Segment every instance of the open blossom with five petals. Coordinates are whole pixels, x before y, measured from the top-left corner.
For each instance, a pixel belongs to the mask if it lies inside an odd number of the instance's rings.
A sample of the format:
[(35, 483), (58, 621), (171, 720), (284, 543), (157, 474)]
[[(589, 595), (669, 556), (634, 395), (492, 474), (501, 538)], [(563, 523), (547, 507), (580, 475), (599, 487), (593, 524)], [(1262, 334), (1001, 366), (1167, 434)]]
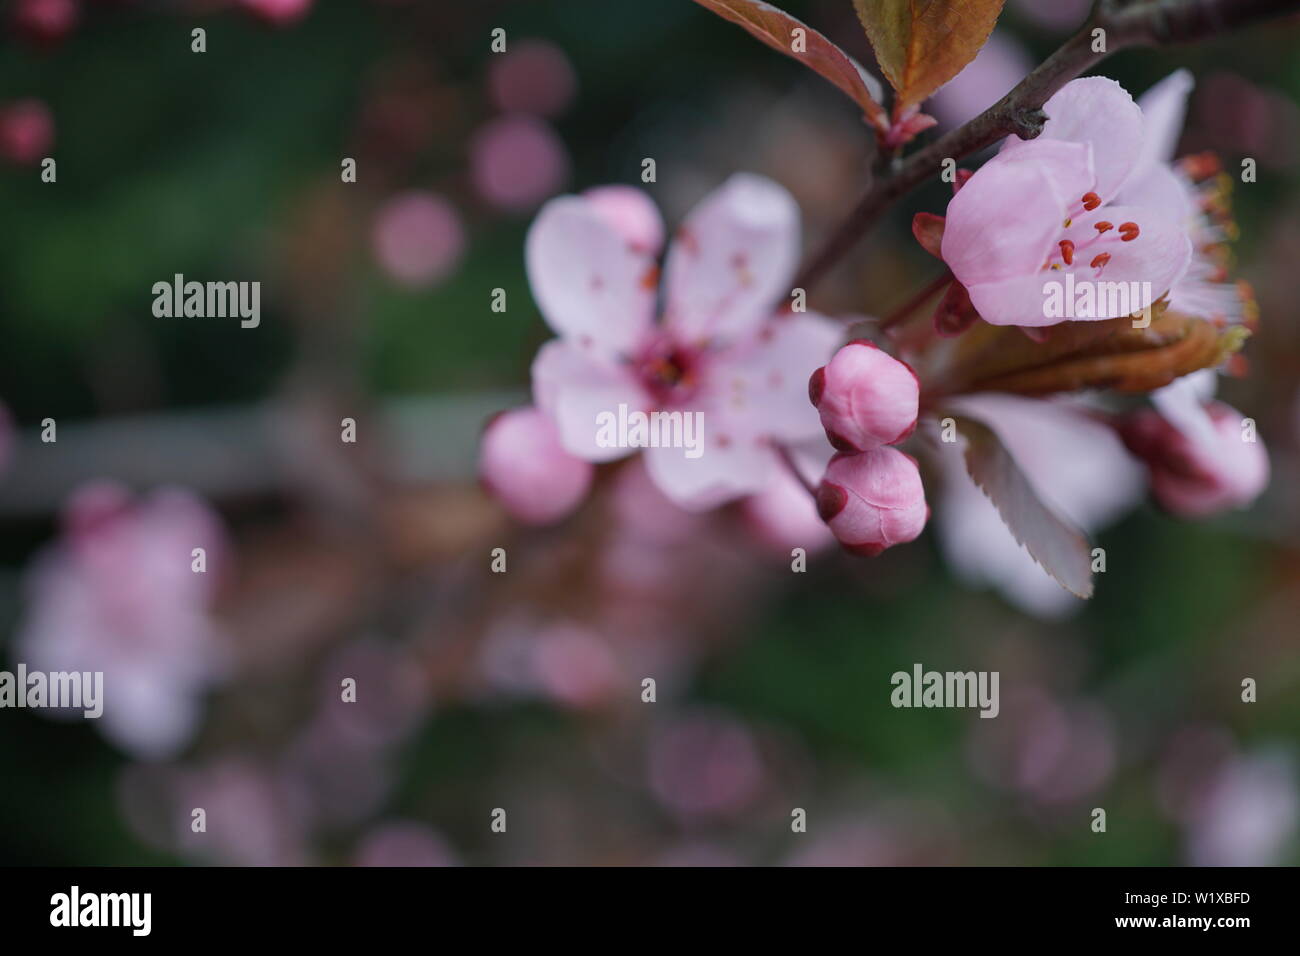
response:
[(839, 324), (817, 314), (785, 311), (799, 248), (799, 217), (795, 201), (781, 186), (758, 176), (739, 173), (698, 204), (678, 231), (666, 256), (659, 321), (658, 213), (644, 194), (566, 196), (547, 202), (532, 225), (526, 243), (526, 264), (532, 291), (543, 316), (559, 337), (543, 346), (531, 367), (535, 404), (555, 422), (563, 449), (592, 463), (613, 460), (637, 449), (603, 446), (597, 438), (601, 413), (676, 411), (703, 413), (703, 453), (688, 458), (680, 447), (644, 448), (647, 470), (658, 487), (679, 506), (700, 510), (762, 490), (780, 464), (772, 444), (807, 440), (820, 434), (819, 418), (802, 397), (810, 373), (825, 362), (842, 337)]
[(1043, 106), (1048, 119), (1039, 138), (1029, 141), (1010, 136), (999, 153), (972, 176), (949, 203), (941, 249), (942, 257), (965, 288), (976, 310), (989, 324), (1040, 327), (1064, 320), (1044, 307), (1050, 284), (1072, 274), (1074, 282), (1137, 283), (1131, 296), (1098, 296), (1094, 314), (1065, 317), (1084, 319), (1109, 319), (1145, 309), (1167, 292), (1188, 266), (1192, 250), (1180, 209), (1158, 203), (1122, 201), (1123, 189), (1143, 159), (1146, 132), (1142, 111), (1116, 82), (1103, 77), (1089, 77), (1069, 82)]

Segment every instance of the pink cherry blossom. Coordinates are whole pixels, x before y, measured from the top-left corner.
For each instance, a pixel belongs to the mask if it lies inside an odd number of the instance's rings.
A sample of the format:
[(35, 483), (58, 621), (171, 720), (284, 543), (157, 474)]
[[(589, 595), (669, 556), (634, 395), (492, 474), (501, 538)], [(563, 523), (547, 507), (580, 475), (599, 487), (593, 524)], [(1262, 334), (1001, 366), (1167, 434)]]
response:
[(1129, 417), (1122, 425), (1122, 433), (1129, 448), (1149, 466), (1153, 498), (1167, 511), (1181, 517), (1204, 517), (1221, 511), (1248, 506), (1267, 486), (1270, 470), (1267, 451), (1239, 412), (1220, 402), (1209, 401), (1215, 375), (1210, 369), (1182, 378), (1151, 395), (1155, 410), (1144, 409)]
[(799, 249), (798, 209), (788, 192), (768, 179), (740, 173), (702, 201), (688, 217), (668, 250), (664, 277), (662, 321), (655, 321), (659, 269), (645, 246), (611, 224), (608, 209), (579, 196), (559, 197), (542, 208), (527, 237), (526, 262), (533, 294), (544, 317), (559, 337), (543, 346), (532, 368), (535, 403), (555, 421), (564, 449), (593, 463), (621, 458), (636, 449), (602, 445), (598, 439), (597, 416), (618, 411), (701, 413), (704, 429), (699, 456), (689, 458), (681, 447), (649, 447), (643, 452), (649, 474), (665, 495), (684, 508), (703, 509), (762, 490), (780, 465), (771, 444), (809, 440), (821, 433), (816, 414), (802, 398), (809, 374), (826, 360), (841, 337), (839, 324), (817, 314), (783, 312)]
[(515, 518), (531, 524), (548, 524), (558, 521), (573, 511), (585, 497), (591, 484), (593, 469), (591, 464), (566, 452), (561, 445), (554, 423), (547, 415), (532, 406), (508, 411), (494, 418), (484, 433), (480, 453), (480, 476), (485, 485)]
[[(224, 537), (218, 517), (200, 500), (181, 490), (158, 490), (134, 502), (125, 490), (108, 482), (86, 486), (71, 498), (64, 513), (64, 534), (59, 543), (38, 557), (29, 574), (26, 608), (16, 642), (19, 657), (33, 670), (104, 672), (104, 710), (96, 725), (113, 742), (137, 756), (158, 757), (174, 754), (190, 740), (197, 728), (204, 690), (221, 674), (222, 648), (209, 608), (223, 559)], [(192, 571), (192, 549), (205, 548), (207, 571)]]
[(809, 385), (810, 400), (817, 408), (828, 439), (839, 451), (861, 451), (899, 442), (912, 432), (917, 420), (920, 388), (917, 377), (909, 367), (868, 341), (860, 338), (839, 349), (830, 363), (814, 372)]
[[(1087, 405), (987, 393), (964, 397), (951, 403), (952, 408), (986, 424), (996, 433), (1043, 503), (1086, 532), (1098, 532), (1140, 503), (1144, 487), (1142, 470), (1127, 452), (1112, 428), (1089, 415)], [(944, 478), (936, 518), (937, 539), (947, 561), (957, 576), (973, 587), (994, 587), (1008, 602), (1037, 617), (1056, 618), (1078, 611), (1083, 604), (1053, 579), (1016, 540), (994, 506), (967, 474), (961, 443), (935, 443), (934, 460)]]
[(991, 324), (1039, 327), (1063, 321), (1063, 316), (1049, 316), (1044, 306), (1049, 282), (1063, 282), (1068, 274), (1076, 284), (1096, 281), (1138, 283), (1120, 313), (1111, 302), (1099, 302), (1096, 315), (1074, 316), (1081, 319), (1105, 319), (1142, 310), (1166, 292), (1186, 269), (1192, 251), (1179, 208), (1119, 203), (1115, 199), (1139, 162), (1145, 141), (1142, 111), (1116, 82), (1103, 77), (1088, 77), (1068, 83), (1043, 106), (1048, 119), (1039, 138), (1028, 142), (1010, 136), (999, 154), (976, 172), (950, 201), (941, 249), (943, 258), (967, 290), (978, 313)]
[(820, 515), (843, 546), (853, 553), (873, 556), (894, 545), (914, 540), (923, 530), (929, 513), (919, 472), (914, 459), (892, 447), (884, 446), (861, 453), (840, 453), (832, 458), (817, 492), (817, 504)]

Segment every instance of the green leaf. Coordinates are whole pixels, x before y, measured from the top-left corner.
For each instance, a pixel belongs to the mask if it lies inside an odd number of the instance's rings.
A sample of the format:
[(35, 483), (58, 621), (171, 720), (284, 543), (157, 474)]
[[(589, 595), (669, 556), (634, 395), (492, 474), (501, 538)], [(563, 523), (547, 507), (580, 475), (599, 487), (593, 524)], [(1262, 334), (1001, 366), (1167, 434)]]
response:
[(1091, 546), (1084, 533), (1056, 514), (1042, 502), (1027, 478), (996, 434), (987, 426), (970, 418), (956, 417), (956, 427), (966, 440), (965, 459), (967, 470), (973, 480), (994, 505), (1013, 536), (1058, 583), (1080, 598), (1090, 598), (1093, 592), (1091, 572)]
[(781, 10), (761, 0), (694, 0), (700, 5), (721, 17), (739, 25), (768, 46), (801, 62), (835, 85), (859, 106), (871, 124), (882, 131), (889, 127), (889, 121), (880, 102), (881, 91), (878, 82), (868, 74), (859, 63), (822, 34)]
[(882, 71), (897, 93), (894, 118), (904, 117), (915, 111), (919, 104), (959, 73), (976, 55), (990, 35), (1002, 8), (1003, 0), (854, 0), (854, 6), (872, 44)]

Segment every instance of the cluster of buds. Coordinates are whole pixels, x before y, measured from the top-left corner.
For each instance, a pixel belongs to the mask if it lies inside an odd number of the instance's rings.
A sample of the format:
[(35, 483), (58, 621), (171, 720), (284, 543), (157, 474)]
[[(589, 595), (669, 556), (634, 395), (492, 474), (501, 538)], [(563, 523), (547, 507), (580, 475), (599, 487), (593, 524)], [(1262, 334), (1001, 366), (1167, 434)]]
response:
[(916, 460), (892, 446), (907, 438), (917, 425), (920, 383), (910, 368), (866, 340), (854, 340), (840, 349), (828, 364), (814, 372), (809, 383), (809, 398), (817, 409), (829, 441), (837, 449), (816, 491), (817, 510), (843, 547), (854, 553), (874, 556), (890, 546), (914, 540), (922, 532), (929, 513)]

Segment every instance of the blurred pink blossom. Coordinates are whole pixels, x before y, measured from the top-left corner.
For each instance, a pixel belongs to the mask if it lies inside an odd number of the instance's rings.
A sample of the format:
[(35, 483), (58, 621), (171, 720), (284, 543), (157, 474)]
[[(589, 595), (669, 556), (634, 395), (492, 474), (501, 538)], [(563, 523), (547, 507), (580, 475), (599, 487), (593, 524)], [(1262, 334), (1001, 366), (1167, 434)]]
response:
[[(218, 631), (208, 612), (227, 547), (219, 518), (204, 502), (185, 491), (164, 488), (136, 500), (116, 484), (105, 482), (84, 486), (67, 502), (62, 539), (37, 557), (28, 573), (26, 610), (16, 638), (17, 654), (31, 669), (104, 672), (104, 710), (96, 725), (111, 741), (134, 755), (153, 758), (169, 756), (184, 747), (197, 730), (204, 692), (221, 674), (224, 654)], [(192, 571), (194, 548), (206, 549), (206, 572)]]
[(648, 775), (652, 791), (665, 806), (676, 813), (689, 818), (704, 815), (727, 815), (741, 810), (757, 797), (763, 783), (764, 769), (754, 738), (746, 726), (726, 715), (701, 713), (675, 718), (669, 723), (655, 728), (650, 740)]
[(995, 29), (975, 58), (952, 80), (931, 97), (925, 109), (939, 121), (940, 128), (955, 127), (970, 120), (995, 103), (1025, 77), (1035, 64), (1023, 46), (1006, 29)]
[(597, 422), (602, 413), (665, 411), (702, 416), (702, 441), (694, 457), (681, 447), (647, 447), (642, 458), (659, 489), (681, 507), (703, 510), (763, 489), (780, 463), (771, 446), (774, 441), (798, 442), (819, 435), (817, 416), (802, 398), (809, 373), (826, 359), (842, 335), (838, 323), (812, 313), (781, 312), (799, 250), (799, 212), (788, 192), (769, 180), (741, 173), (703, 200), (688, 217), (666, 257), (664, 321), (655, 322), (659, 271), (652, 257), (629, 244), (588, 199), (569, 195), (549, 202), (534, 221), (526, 242), (526, 262), (533, 294), (545, 319), (560, 336), (542, 347), (532, 368), (535, 403), (557, 424), (562, 445), (572, 454), (593, 462), (616, 460), (638, 449), (600, 442)]
[(552, 128), (541, 120), (526, 114), (512, 114), (491, 121), (474, 135), (470, 148), (470, 162), (473, 181), (480, 195), (491, 204), (511, 212), (527, 211), (561, 189), (569, 177), (569, 160), (563, 144)]
[(15, 0), (10, 9), (10, 20), (16, 32), (30, 41), (39, 45), (53, 45), (67, 37), (75, 28), (80, 18), (80, 7), (77, 0)]
[(1112, 721), (1102, 708), (1089, 700), (1059, 700), (1042, 688), (1032, 687), (1006, 695), (999, 720), (974, 720), (967, 745), (968, 757), (976, 774), (991, 786), (1012, 791), (1047, 805), (1081, 800), (1105, 787), (1116, 766), (1116, 739)]
[[(805, 486), (787, 469), (779, 469), (763, 490), (742, 500), (742, 512), (749, 526), (759, 540), (768, 546), (778, 555), (789, 558), (792, 548), (802, 548), (810, 555), (827, 547), (836, 539), (818, 513), (814, 499)], [(823, 463), (818, 470), (824, 471)]]
[(1293, 754), (1279, 749), (1262, 751), (1236, 757), (1222, 766), (1191, 821), (1187, 838), (1187, 855), (1189, 864), (1200, 866), (1266, 866), (1281, 863), (1296, 835), (1300, 808), (1300, 795), (1297, 790), (1296, 766)]
[[(176, 849), (184, 854), (217, 864), (240, 866), (292, 866), (306, 863), (306, 834), (295, 795), (262, 766), (243, 756), (228, 756), (194, 768), (185, 768), (174, 771), (171, 791)], [(206, 830), (195, 832), (193, 810), (204, 810)]]
[(314, 0), (238, 0), (243, 7), (267, 23), (279, 26), (290, 25), (304, 18), (310, 10)]
[(395, 279), (411, 286), (430, 286), (443, 280), (453, 273), (461, 260), (466, 245), (460, 218), (453, 206), (437, 194), (419, 191), (411, 191), (393, 197), (378, 210), (372, 230), (372, 241), (376, 258), (385, 271)]
[(608, 700), (625, 680), (609, 645), (596, 634), (576, 624), (561, 622), (547, 627), (536, 635), (533, 653), (533, 670), (538, 684), (547, 697), (561, 705), (577, 709), (592, 707)]
[(529, 406), (507, 411), (495, 417), (485, 429), (480, 448), (479, 473), (484, 484), (512, 516), (525, 523), (541, 525), (554, 523), (569, 515), (585, 498), (592, 481), (593, 469), (591, 464), (566, 452), (560, 443), (558, 433), (551, 419), (536, 408)]
[(444, 839), (430, 827), (413, 821), (388, 821), (373, 828), (364, 835), (355, 851), (355, 865), (362, 867), (446, 867), (458, 865), (459, 861)]
[(1207, 400), (1213, 392), (1216, 374), (1209, 369), (1184, 377), (1151, 394), (1154, 409), (1141, 409), (1124, 420), (1121, 427), (1125, 443), (1149, 468), (1153, 496), (1159, 505), (1176, 516), (1192, 518), (1205, 517), (1225, 510), (1246, 507), (1267, 487), (1270, 471), (1268, 453), (1252, 427), (1240, 413), (1225, 404)]
[(529, 113), (544, 117), (553, 117), (564, 111), (573, 99), (577, 85), (576, 75), (567, 57), (559, 47), (549, 41), (537, 39), (511, 41), (506, 53), (491, 57), (488, 82), (492, 102), (500, 111)]
[(8, 102), (0, 107), (0, 157), (15, 164), (26, 165), (37, 163), (48, 155), (54, 140), (54, 120), (51, 112), (44, 102), (34, 98)]

